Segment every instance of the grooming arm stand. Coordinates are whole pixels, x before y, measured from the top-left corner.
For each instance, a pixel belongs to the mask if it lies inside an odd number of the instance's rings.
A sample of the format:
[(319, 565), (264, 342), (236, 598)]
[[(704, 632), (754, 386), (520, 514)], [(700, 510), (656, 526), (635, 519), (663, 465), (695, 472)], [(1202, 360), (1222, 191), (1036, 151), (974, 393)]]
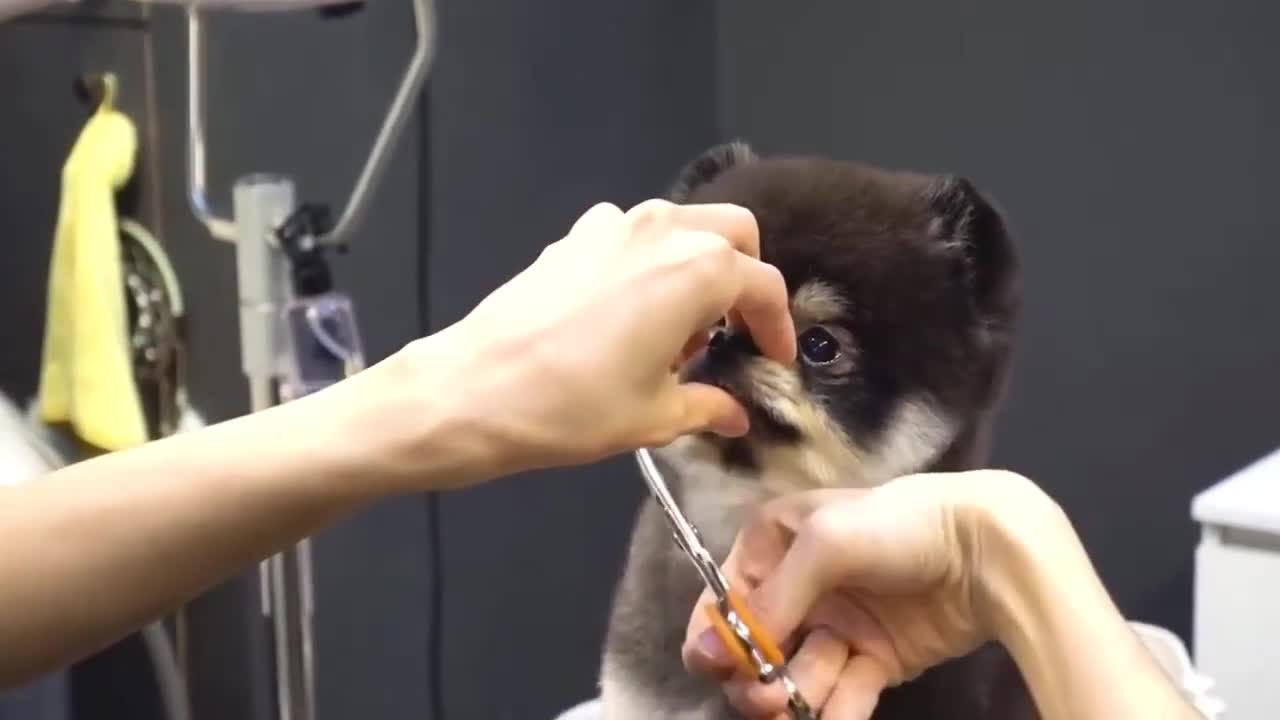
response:
[[(282, 310), (290, 299), (288, 262), (275, 234), (299, 207), (294, 180), (281, 175), (260, 173), (242, 177), (234, 184), (232, 219), (217, 216), (207, 194), (204, 118), (206, 68), (201, 11), (193, 5), (187, 7), (188, 43), (188, 192), (191, 209), (213, 238), (235, 243), (242, 368), (248, 382), (252, 412), (257, 412), (278, 403), (287, 349)], [(306, 540), (260, 565), (262, 614), (270, 620), (273, 640), (278, 720), (315, 720), (314, 613), (311, 544)], [(362, 169), (335, 226), (317, 239), (325, 245), (345, 242), (366, 214), (373, 192), (390, 159), (390, 153), (408, 122), (430, 64), (434, 12), (430, 0), (412, 0), (417, 37), (415, 50)], [(308, 6), (331, 4), (335, 0), (317, 0)]]

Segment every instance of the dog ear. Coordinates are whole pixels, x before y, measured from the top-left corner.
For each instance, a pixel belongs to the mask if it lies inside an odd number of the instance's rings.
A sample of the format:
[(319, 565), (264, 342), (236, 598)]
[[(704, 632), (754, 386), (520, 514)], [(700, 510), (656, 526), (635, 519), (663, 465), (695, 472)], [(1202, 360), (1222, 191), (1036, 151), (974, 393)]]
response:
[(754, 151), (743, 141), (734, 141), (711, 147), (682, 168), (668, 192), (668, 199), (674, 203), (686, 202), (696, 189), (710, 182), (730, 168), (755, 161), (757, 157)]
[(934, 215), (929, 225), (929, 240), (938, 244), (942, 251), (955, 256), (957, 270), (970, 290), (977, 310), (986, 318), (996, 321), (1013, 319), (1019, 304), (1019, 260), (1004, 215), (991, 199), (979, 191), (969, 179), (955, 176), (944, 176), (930, 184), (927, 191), (928, 207)]

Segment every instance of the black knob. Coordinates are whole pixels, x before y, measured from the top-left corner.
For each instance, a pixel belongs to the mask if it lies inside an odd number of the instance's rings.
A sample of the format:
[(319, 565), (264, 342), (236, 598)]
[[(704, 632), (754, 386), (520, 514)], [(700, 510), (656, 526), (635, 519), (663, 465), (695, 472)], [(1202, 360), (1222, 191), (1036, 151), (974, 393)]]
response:
[(328, 207), (321, 204), (303, 203), (275, 231), (276, 237), (287, 254), (295, 258), (303, 254), (308, 254), (316, 251), (315, 243), (319, 238), (332, 230), (333, 224), (331, 213)]
[(323, 18), (330, 19), (335, 19), (347, 17), (356, 13), (364, 9), (365, 5), (364, 0), (354, 0), (356, 1), (332, 4), (321, 7), (318, 11)]
[(105, 80), (101, 74), (95, 73), (84, 73), (75, 77), (73, 83), (73, 92), (77, 100), (92, 110), (96, 110), (103, 100), (106, 92)]

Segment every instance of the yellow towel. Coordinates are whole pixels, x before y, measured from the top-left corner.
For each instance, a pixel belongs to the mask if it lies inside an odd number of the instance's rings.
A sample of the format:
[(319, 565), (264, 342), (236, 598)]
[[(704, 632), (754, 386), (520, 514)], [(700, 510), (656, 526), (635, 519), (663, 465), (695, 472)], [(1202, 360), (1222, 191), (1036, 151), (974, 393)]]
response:
[(70, 422), (77, 435), (90, 444), (111, 451), (139, 445), (149, 439), (142, 405), (132, 370), (122, 276), (121, 250), (114, 194), (127, 182), (134, 169), (137, 138), (133, 122), (114, 108), (115, 78), (107, 77), (103, 101), (83, 129), (63, 167), (61, 195), (50, 268), (47, 314), (39, 394), (40, 416), (45, 422)]

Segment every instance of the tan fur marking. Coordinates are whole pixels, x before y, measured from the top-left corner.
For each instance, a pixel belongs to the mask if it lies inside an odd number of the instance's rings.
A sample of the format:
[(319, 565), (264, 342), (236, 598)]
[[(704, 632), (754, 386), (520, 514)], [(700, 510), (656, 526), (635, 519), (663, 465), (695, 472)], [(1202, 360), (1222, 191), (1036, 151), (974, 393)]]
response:
[[(747, 381), (753, 386), (755, 399), (772, 414), (797, 428), (804, 440), (794, 445), (755, 445), (760, 471), (753, 481), (740, 477), (752, 490), (742, 492), (740, 497), (726, 486), (707, 485), (708, 505), (719, 504), (724, 517), (706, 518), (716, 523), (731, 522), (741, 509), (768, 496), (810, 489), (837, 487), (875, 487), (920, 466), (942, 448), (950, 437), (950, 425), (923, 400), (908, 400), (898, 407), (887, 429), (884, 441), (876, 447), (865, 447), (847, 434), (821, 405), (821, 401), (810, 396), (793, 370), (764, 358), (756, 358), (744, 370)], [(716, 467), (719, 453), (709, 444), (687, 437), (668, 447), (670, 459), (690, 469), (689, 464)]]
[(760, 464), (764, 471), (761, 480), (770, 490), (780, 493), (823, 487), (867, 486), (878, 483), (878, 479), (869, 477), (865, 453), (829, 416), (825, 410), (805, 391), (794, 371), (766, 359), (757, 359), (746, 370), (746, 375), (756, 391), (756, 397), (766, 408), (798, 429), (805, 441), (796, 446), (783, 446), (758, 449)]
[(793, 294), (791, 304), (793, 319), (797, 327), (826, 323), (840, 317), (847, 307), (847, 300), (829, 284), (819, 281), (810, 281), (797, 288)]

